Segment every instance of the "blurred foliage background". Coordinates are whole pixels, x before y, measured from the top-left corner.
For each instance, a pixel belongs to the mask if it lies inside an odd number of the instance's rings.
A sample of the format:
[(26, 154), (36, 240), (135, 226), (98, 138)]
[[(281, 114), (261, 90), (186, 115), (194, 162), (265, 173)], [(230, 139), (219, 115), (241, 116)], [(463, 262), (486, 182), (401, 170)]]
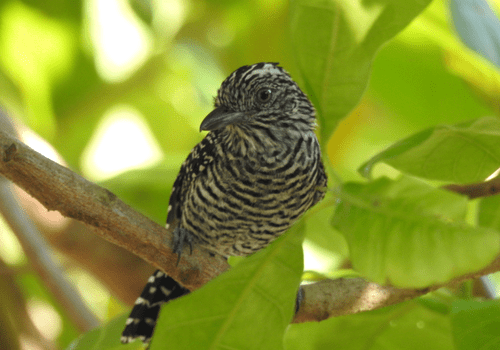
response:
[[(0, 5), (0, 105), (5, 115), (15, 122), (17, 132), (28, 145), (109, 189), (132, 206), (162, 225), (165, 220), (169, 192), (180, 165), (191, 149), (204, 136), (198, 132), (200, 121), (210, 112), (214, 95), (223, 79), (233, 70), (243, 65), (263, 61), (280, 62), (303, 87), (303, 74), (293, 49), (290, 26), (290, 8), (296, 3), (276, 0), (237, 1), (223, 0), (44, 0), (1, 0)], [(438, 124), (453, 124), (500, 113), (500, 81), (490, 78), (492, 66), (476, 64), (483, 59), (467, 49), (454, 29), (449, 2), (435, 0), (418, 18), (379, 51), (373, 63), (368, 87), (360, 103), (337, 127), (328, 141), (323, 139), (325, 158), (342, 180), (362, 180), (356, 169), (365, 161), (399, 139)], [(52, 254), (78, 288), (84, 300), (100, 321), (105, 322), (128, 310), (153, 268), (122, 250), (92, 236), (82, 226), (50, 213), (19, 190), (18, 195), (27, 213), (54, 248)], [(53, 349), (66, 347), (83, 329), (74, 323), (35, 272), (16, 237), (0, 217), (0, 349)], [(323, 349), (334, 343), (347, 350), (348, 340), (326, 338), (308, 346), (295, 339), (301, 327), (310, 335), (351, 325), (345, 336), (360, 331), (370, 317), (374, 324), (389, 324), (383, 340), (400, 349), (452, 349), (452, 335), (444, 315), (412, 302), (399, 320), (404, 326), (396, 331), (390, 320), (401, 310), (394, 309), (328, 321), (319, 325), (300, 325), (291, 332), (286, 348)], [(334, 277), (336, 269), (349, 266), (346, 240), (329, 224), (331, 210), (317, 213), (318, 220), (306, 222), (305, 268)], [(397, 171), (382, 163), (375, 168), (375, 176), (387, 175), (394, 178)], [(376, 1), (364, 1), (366, 7), (376, 7)], [(432, 332), (422, 335), (422, 328), (433, 328)], [(500, 1), (490, 1), (491, 6), (498, 9)], [(403, 339), (421, 339), (415, 345)]]

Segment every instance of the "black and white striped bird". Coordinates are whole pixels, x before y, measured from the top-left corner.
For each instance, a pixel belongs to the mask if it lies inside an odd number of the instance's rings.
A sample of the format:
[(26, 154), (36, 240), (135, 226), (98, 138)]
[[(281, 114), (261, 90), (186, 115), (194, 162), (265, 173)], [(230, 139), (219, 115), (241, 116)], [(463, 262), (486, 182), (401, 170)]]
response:
[[(249, 66), (243, 66), (232, 73), (222, 84), (215, 99), (215, 108), (201, 123), (200, 129), (209, 131), (206, 137), (194, 147), (182, 166), (173, 187), (168, 208), (167, 227), (174, 230), (174, 251), (180, 255), (184, 244), (193, 244), (223, 256), (242, 256), (251, 254), (265, 247), (287, 230), (304, 212), (323, 198), (327, 179), (322, 162), (319, 144), (314, 131), (316, 126), (315, 109), (307, 97), (284, 69), (276, 63), (260, 63)], [(137, 338), (147, 343), (152, 335), (160, 307), (163, 303), (190, 292), (158, 269), (150, 278), (143, 292), (137, 300), (123, 331), (121, 341), (127, 343)]]

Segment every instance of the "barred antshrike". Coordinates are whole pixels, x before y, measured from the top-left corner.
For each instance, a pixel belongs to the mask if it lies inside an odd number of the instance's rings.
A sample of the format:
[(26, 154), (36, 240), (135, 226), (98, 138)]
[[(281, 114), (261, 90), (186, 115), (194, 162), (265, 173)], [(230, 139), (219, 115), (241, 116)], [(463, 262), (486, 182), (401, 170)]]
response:
[[(200, 130), (209, 130), (207, 136), (195, 147), (182, 165), (178, 176), (174, 183), (168, 208), (167, 229), (172, 225), (174, 236), (174, 251), (180, 255), (184, 243), (195, 244), (217, 254), (225, 256), (236, 255), (248, 255), (265, 247), (289, 228), (304, 212), (323, 198), (327, 179), (321, 159), (319, 144), (314, 132), (315, 126), (315, 109), (309, 100), (285, 70), (274, 63), (259, 63), (237, 69), (222, 83), (215, 100), (215, 108), (201, 123)], [(138, 337), (145, 342), (149, 341), (153, 332), (160, 307), (163, 303), (190, 292), (159, 270), (152, 275), (127, 320), (121, 341), (127, 343)]]

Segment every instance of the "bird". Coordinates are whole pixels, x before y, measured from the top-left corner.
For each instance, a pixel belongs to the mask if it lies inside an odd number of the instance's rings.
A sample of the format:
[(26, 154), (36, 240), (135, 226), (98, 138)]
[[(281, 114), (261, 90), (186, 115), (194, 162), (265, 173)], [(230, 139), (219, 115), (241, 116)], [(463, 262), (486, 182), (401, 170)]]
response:
[[(211, 253), (223, 256), (247, 256), (267, 246), (282, 234), (311, 207), (324, 198), (327, 179), (316, 134), (316, 111), (309, 99), (284, 68), (273, 62), (262, 62), (240, 67), (228, 76), (222, 83), (214, 100), (214, 108), (201, 123), (199, 131), (209, 131), (203, 140), (194, 147), (182, 165), (172, 189), (168, 207), (166, 228), (173, 231), (173, 251), (180, 257), (184, 247), (195, 245)], [(165, 273), (157, 269), (149, 279), (142, 293), (135, 303), (122, 333), (121, 342), (128, 343), (139, 337), (146, 344), (151, 340), (160, 308), (165, 303), (190, 292)]]

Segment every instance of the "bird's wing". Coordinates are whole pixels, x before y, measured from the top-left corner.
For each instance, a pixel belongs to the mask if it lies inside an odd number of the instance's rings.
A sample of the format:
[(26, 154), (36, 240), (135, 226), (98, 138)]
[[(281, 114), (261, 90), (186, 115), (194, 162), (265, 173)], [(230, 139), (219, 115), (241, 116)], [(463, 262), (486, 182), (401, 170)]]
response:
[(210, 132), (203, 140), (194, 147), (189, 155), (183, 163), (173, 186), (169, 202), (167, 217), (167, 228), (177, 224), (180, 220), (182, 216), (182, 203), (183, 203), (187, 193), (196, 179), (200, 180), (200, 175), (204, 174), (208, 166), (215, 158), (216, 149), (215, 145), (216, 136), (214, 132)]

